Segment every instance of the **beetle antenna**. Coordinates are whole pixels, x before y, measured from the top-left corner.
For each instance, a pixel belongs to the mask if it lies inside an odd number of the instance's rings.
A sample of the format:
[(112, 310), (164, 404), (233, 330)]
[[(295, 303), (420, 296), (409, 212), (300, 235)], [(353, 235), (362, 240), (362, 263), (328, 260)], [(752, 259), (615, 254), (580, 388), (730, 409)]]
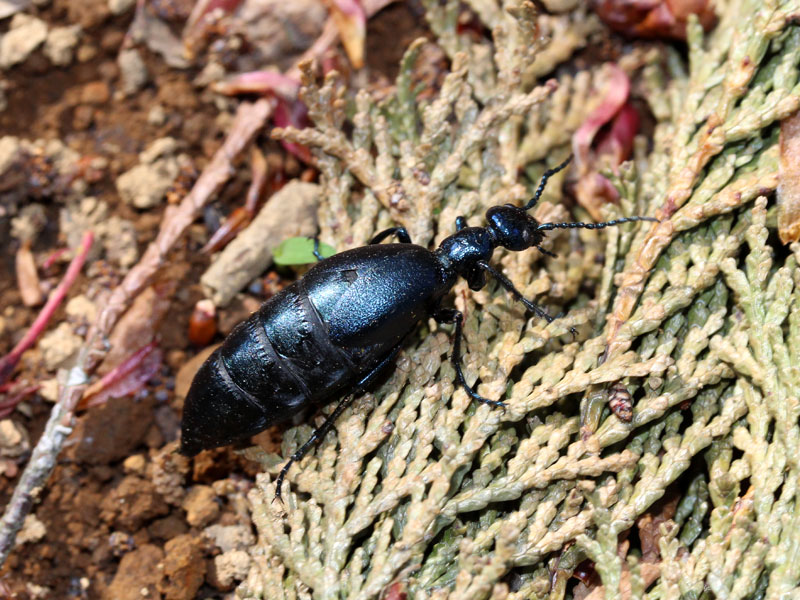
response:
[(569, 164), (572, 159), (572, 154), (567, 159), (557, 166), (548, 170), (543, 174), (538, 187), (533, 197), (524, 208), (526, 211), (532, 208), (537, 203), (543, 192), (550, 177), (564, 169)]
[(655, 222), (661, 222), (654, 217), (635, 216), (631, 217), (626, 217), (599, 223), (585, 223), (581, 222), (561, 223), (545, 223), (538, 226), (536, 230), (545, 231), (556, 229), (570, 229), (574, 228), (597, 229), (602, 229), (610, 226), (614, 226), (630, 222), (644, 221)]

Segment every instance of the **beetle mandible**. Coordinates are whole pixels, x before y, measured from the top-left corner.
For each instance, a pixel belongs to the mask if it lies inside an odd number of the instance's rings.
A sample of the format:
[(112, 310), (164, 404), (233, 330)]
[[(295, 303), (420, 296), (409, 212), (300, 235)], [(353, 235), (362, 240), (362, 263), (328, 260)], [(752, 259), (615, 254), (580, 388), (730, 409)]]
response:
[[(537, 203), (550, 177), (567, 166), (569, 159), (544, 173), (533, 198), (522, 208), (508, 204), (489, 208), (486, 214), (487, 227), (468, 227), (463, 216), (456, 219), (456, 232), (442, 241), (435, 251), (413, 244), (405, 227), (392, 227), (376, 235), (367, 246), (352, 249), (323, 260), (315, 247), (318, 262), (303, 277), (263, 304), (258, 311), (237, 326), (199, 369), (186, 396), (181, 426), (181, 454), (191, 456), (204, 449), (225, 445), (257, 433), (275, 423), (287, 420), (311, 404), (327, 403), (345, 394), (336, 408), (281, 470), (276, 482), (276, 498), (281, 499), (281, 484), (292, 463), (301, 460), (313, 443), (321, 441), (339, 416), (360, 392), (365, 391), (394, 360), (405, 338), (427, 317), (455, 326), (451, 359), (459, 386), (473, 399), (500, 408), (505, 403), (480, 396), (467, 384), (461, 366), (462, 312), (439, 305), (461, 275), (473, 291), (484, 287), (488, 273), (530, 311), (550, 323), (555, 319), (515, 288), (511, 281), (488, 263), (497, 246), (516, 252), (534, 247), (548, 256), (553, 254), (541, 247), (547, 230), (573, 228), (599, 229), (632, 221), (658, 221), (650, 217), (628, 217), (600, 223), (538, 223), (527, 211)], [(393, 235), (401, 243), (379, 244)]]

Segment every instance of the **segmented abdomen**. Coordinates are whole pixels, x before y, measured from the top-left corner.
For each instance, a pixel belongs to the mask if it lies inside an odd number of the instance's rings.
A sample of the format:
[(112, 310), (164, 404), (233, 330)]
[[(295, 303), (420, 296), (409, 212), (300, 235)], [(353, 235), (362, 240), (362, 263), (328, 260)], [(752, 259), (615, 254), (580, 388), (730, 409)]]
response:
[(245, 321), (237, 325), (221, 346), (208, 359), (197, 373), (187, 396), (182, 429), (182, 452), (191, 455), (202, 449), (223, 445), (259, 432), (279, 420), (292, 416), (310, 401), (323, 402), (337, 393), (360, 373), (344, 353), (330, 342), (325, 325), (312, 305), (300, 282), (296, 282), (271, 299)]

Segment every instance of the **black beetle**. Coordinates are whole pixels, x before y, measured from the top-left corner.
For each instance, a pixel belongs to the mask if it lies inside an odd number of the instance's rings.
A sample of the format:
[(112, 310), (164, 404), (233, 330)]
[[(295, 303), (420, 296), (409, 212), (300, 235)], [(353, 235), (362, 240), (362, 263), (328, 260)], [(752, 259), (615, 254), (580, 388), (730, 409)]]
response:
[[(248, 437), (277, 422), (287, 420), (311, 404), (322, 404), (348, 393), (324, 423), (288, 461), (277, 479), (276, 497), (280, 498), (281, 484), (291, 464), (301, 459), (314, 442), (321, 440), (353, 398), (368, 387), (395, 358), (404, 340), (422, 320), (431, 316), (439, 323), (455, 323), (452, 361), (459, 384), (472, 399), (500, 408), (504, 403), (481, 397), (467, 385), (460, 363), (463, 316), (458, 310), (439, 306), (460, 275), (474, 291), (483, 288), (488, 273), (535, 315), (550, 322), (554, 318), (521, 294), (506, 277), (488, 263), (498, 246), (517, 252), (534, 247), (546, 254), (552, 254), (541, 246), (545, 231), (561, 228), (597, 229), (633, 221), (657, 221), (649, 217), (629, 217), (602, 223), (538, 223), (527, 211), (537, 203), (549, 177), (567, 166), (569, 159), (544, 174), (533, 198), (522, 208), (510, 205), (492, 207), (486, 212), (487, 227), (467, 227), (464, 217), (456, 218), (456, 233), (446, 238), (434, 252), (412, 243), (404, 227), (394, 227), (377, 234), (370, 245), (339, 253), (314, 265), (306, 275), (263, 304), (259, 310), (237, 326), (197, 372), (184, 403), (180, 452), (187, 456)], [(392, 235), (401, 243), (379, 244)]]

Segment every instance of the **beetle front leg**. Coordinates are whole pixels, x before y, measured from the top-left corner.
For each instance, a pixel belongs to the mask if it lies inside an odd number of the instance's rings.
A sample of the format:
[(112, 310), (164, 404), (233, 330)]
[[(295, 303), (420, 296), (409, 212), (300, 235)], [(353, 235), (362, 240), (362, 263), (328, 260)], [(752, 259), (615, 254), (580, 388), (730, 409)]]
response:
[[(533, 302), (525, 298), (521, 292), (517, 289), (510, 280), (501, 273), (495, 269), (485, 261), (478, 261), (478, 266), (492, 276), (509, 292), (529, 310), (539, 317), (543, 319), (548, 323), (552, 323), (556, 319), (543, 309)], [(570, 327), (570, 332), (574, 337), (578, 336), (575, 327)]]
[(370, 241), (370, 245), (378, 244), (385, 239), (393, 235), (397, 238), (400, 243), (412, 243), (410, 236), (405, 227), (399, 226), (401, 227), (395, 227), (389, 228), (379, 233)]
[(313, 249), (313, 254), (319, 262), (325, 258), (321, 254), (319, 250), (320, 242), (319, 238), (319, 234), (316, 234), (313, 239), (314, 244)]
[(463, 333), (463, 314), (456, 309), (440, 308), (434, 313), (433, 318), (439, 323), (454, 323), (455, 327), (453, 349), (451, 356), (451, 361), (456, 373), (458, 382), (468, 395), (474, 400), (499, 408), (505, 408), (505, 403), (501, 401), (493, 400), (483, 397), (476, 393), (467, 383), (462, 370), (461, 363), (461, 341)]
[(336, 408), (326, 419), (320, 427), (313, 431), (309, 439), (293, 454), (282, 468), (276, 479), (276, 490), (274, 500), (282, 502), (281, 493), (282, 484), (292, 464), (303, 459), (313, 445), (321, 443), (340, 415), (350, 406), (357, 395), (364, 392), (377, 378), (380, 374), (396, 357), (402, 345), (398, 344), (384, 359), (356, 384), (352, 393), (340, 401)]

